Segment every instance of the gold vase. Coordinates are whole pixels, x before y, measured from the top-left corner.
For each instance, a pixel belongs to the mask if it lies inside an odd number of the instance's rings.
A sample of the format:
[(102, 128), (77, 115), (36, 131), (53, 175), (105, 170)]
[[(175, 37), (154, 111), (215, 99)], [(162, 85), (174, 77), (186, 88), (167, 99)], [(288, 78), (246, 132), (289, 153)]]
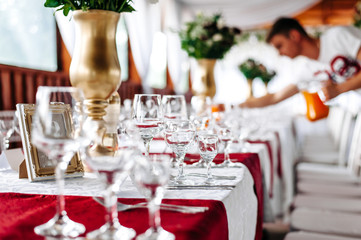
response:
[(253, 79), (247, 79), (248, 90), (248, 94), (247, 98), (252, 98), (254, 97), (252, 83), (253, 83)]
[(115, 39), (117, 26), (120, 17), (120, 13), (102, 10), (92, 10), (86, 11), (78, 10), (73, 12), (73, 16), (75, 24), (76, 40), (69, 73), (72, 86), (82, 89), (85, 96), (85, 103), (89, 116), (97, 125), (94, 136), (94, 144), (90, 150), (92, 155), (99, 155), (112, 154), (114, 151), (109, 150), (103, 143), (103, 139), (107, 129), (103, 118), (106, 114), (106, 108), (108, 104), (108, 100), (111, 96), (119, 87), (121, 83), (121, 72), (117, 52)]
[(193, 95), (202, 97), (206, 98), (207, 97), (213, 98), (215, 96), (216, 92), (216, 86), (214, 76), (214, 68), (216, 61), (216, 59), (198, 59), (197, 62), (197, 66), (195, 70), (195, 74), (194, 75), (195, 77), (192, 82), (192, 91)]
[(94, 120), (102, 120), (102, 117), (106, 114), (105, 109), (108, 103), (107, 100), (119, 87), (121, 83), (121, 75), (120, 66), (118, 58), (115, 39), (117, 26), (119, 20), (120, 14), (112, 11), (98, 10), (92, 10), (86, 11), (78, 10), (73, 12), (73, 16), (75, 23), (76, 38), (74, 50), (69, 73), (72, 86), (77, 87), (82, 89), (85, 95), (86, 101), (85, 103), (87, 107), (89, 116)]

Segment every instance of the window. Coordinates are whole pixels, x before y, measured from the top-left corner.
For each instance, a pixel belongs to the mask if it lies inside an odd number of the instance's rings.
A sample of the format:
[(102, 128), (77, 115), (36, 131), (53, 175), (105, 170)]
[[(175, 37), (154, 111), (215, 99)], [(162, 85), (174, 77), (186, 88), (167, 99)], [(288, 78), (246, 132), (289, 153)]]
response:
[(0, 55), (0, 63), (4, 64), (50, 71), (57, 71), (56, 25), (52, 10), (43, 6), (45, 0), (34, 0), (30, 1), (24, 0), (7, 0), (5, 1), (0, 1), (0, 44), (1, 48)]

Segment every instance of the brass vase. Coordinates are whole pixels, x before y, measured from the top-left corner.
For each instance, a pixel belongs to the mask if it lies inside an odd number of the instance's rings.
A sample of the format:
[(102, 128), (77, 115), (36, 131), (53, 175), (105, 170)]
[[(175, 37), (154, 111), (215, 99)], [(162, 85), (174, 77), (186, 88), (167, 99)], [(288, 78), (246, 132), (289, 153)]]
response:
[(73, 16), (75, 24), (76, 40), (69, 73), (72, 86), (82, 89), (85, 96), (85, 104), (88, 112), (88, 116), (98, 125), (95, 129), (94, 140), (95, 142), (91, 150), (93, 155), (97, 155), (112, 154), (113, 151), (110, 150), (103, 145), (104, 136), (107, 130), (103, 117), (106, 115), (106, 108), (108, 104), (108, 100), (119, 87), (121, 83), (121, 73), (116, 46), (116, 31), (118, 22), (120, 17), (120, 13), (102, 10), (92, 10), (86, 11), (78, 10), (73, 12)]
[(121, 83), (121, 72), (117, 52), (115, 39), (117, 26), (119, 20), (120, 14), (112, 11), (98, 10), (92, 10), (86, 11), (78, 10), (73, 12), (73, 16), (75, 23), (76, 38), (74, 51), (70, 67), (70, 79), (72, 86), (77, 87), (82, 89), (85, 95), (86, 101), (85, 103), (87, 107), (89, 116), (95, 120), (102, 120), (102, 117), (106, 114), (105, 109), (108, 103), (107, 100), (119, 87)]
[(247, 98), (252, 98), (254, 97), (252, 83), (253, 85), (253, 79), (247, 79), (248, 90), (248, 94)]
[(195, 70), (194, 78), (192, 82), (192, 91), (193, 95), (202, 97), (206, 98), (207, 97), (213, 98), (215, 96), (216, 92), (216, 86), (214, 76), (214, 68), (216, 61), (216, 59), (198, 59), (197, 62), (197, 66)]

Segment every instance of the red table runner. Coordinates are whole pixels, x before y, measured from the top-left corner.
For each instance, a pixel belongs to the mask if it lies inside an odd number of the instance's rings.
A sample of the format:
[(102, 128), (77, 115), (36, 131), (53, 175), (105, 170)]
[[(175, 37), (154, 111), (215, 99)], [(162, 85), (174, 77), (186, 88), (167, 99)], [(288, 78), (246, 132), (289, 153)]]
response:
[[(231, 153), (230, 156), (233, 162), (239, 162), (243, 164), (247, 167), (251, 174), (253, 178), (254, 182), (254, 187), (258, 202), (257, 204), (258, 208), (257, 217), (257, 222), (255, 240), (262, 240), (263, 218), (263, 195), (262, 176), (261, 167), (259, 157), (257, 153)], [(200, 159), (200, 154), (187, 154), (185, 158), (187, 163), (187, 159), (191, 162), (196, 161)], [(224, 162), (224, 154), (218, 154), (213, 161), (217, 164)]]
[[(39, 225), (49, 220), (55, 214), (56, 196), (52, 195), (24, 194), (16, 193), (0, 193), (0, 239), (30, 239), (35, 240), (44, 238), (36, 235), (33, 230), (35, 226)], [(202, 213), (190, 214), (161, 210), (162, 227), (167, 230), (175, 234), (177, 240), (191, 240), (195, 239), (214, 240), (228, 240), (228, 225), (226, 213), (223, 202), (214, 200), (186, 200), (164, 199), (163, 202), (168, 203), (195, 206), (205, 206), (210, 207), (208, 211)], [(66, 196), (66, 209), (70, 218), (85, 225), (87, 232), (97, 229), (105, 223), (104, 216), (105, 212), (104, 207), (94, 201), (92, 197), (70, 196)], [(147, 209), (135, 209), (123, 212), (119, 212), (119, 220), (122, 225), (133, 228), (139, 234), (145, 231), (148, 227), (148, 214)], [(144, 199), (119, 199), (119, 201), (128, 204), (133, 204), (144, 201)]]

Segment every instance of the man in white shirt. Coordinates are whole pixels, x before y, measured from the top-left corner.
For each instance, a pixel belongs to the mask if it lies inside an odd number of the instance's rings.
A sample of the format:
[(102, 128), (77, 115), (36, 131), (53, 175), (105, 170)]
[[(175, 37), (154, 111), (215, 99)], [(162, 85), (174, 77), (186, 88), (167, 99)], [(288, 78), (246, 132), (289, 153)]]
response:
[[(290, 18), (280, 18), (275, 22), (270, 31), (267, 38), (267, 42), (272, 45), (278, 50), (279, 54), (293, 58), (300, 56), (304, 56), (310, 59), (329, 64), (336, 58), (343, 60), (353, 59), (357, 61), (361, 61), (361, 30), (351, 26), (339, 26), (331, 28), (324, 32), (319, 39), (314, 38), (308, 35), (304, 29), (297, 20)], [(267, 94), (259, 98), (250, 98), (240, 105), (242, 107), (262, 107), (278, 103), (296, 94), (299, 90), (296, 84), (290, 84), (283, 89), (277, 92)], [(346, 77), (342, 82), (337, 82), (329, 80), (322, 88), (326, 101), (331, 99), (345, 92), (361, 88), (361, 70), (357, 73), (350, 77)]]

